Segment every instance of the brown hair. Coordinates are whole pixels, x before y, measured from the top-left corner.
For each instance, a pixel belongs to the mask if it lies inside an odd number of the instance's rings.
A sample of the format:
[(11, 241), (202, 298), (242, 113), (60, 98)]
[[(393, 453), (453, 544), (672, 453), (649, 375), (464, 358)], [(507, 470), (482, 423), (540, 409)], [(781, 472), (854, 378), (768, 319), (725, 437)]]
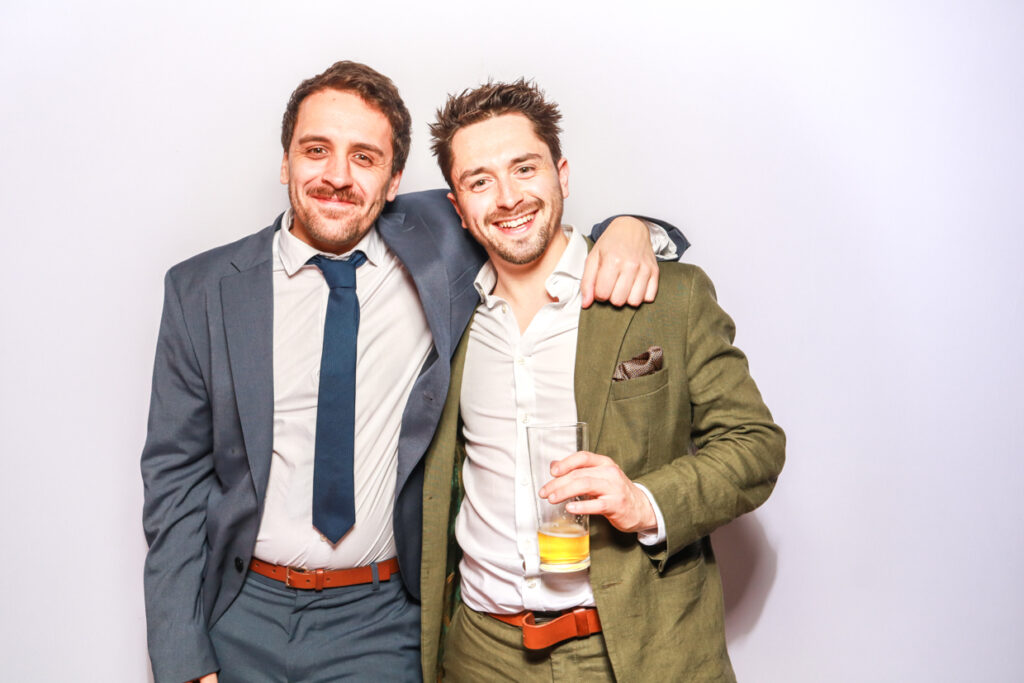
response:
[(289, 150), (293, 135), (299, 108), (303, 100), (310, 95), (328, 89), (353, 92), (388, 118), (392, 132), (392, 147), (393, 154), (392, 175), (402, 171), (407, 160), (411, 138), (411, 117), (394, 83), (387, 77), (364, 64), (348, 61), (338, 61), (322, 73), (302, 82), (291, 95), (282, 120), (281, 142), (286, 154)]
[(532, 124), (536, 135), (546, 143), (556, 164), (561, 158), (559, 135), (561, 131), (559, 124), (561, 117), (557, 104), (545, 100), (543, 92), (531, 81), (521, 78), (512, 83), (488, 83), (472, 90), (467, 89), (458, 95), (450, 95), (442, 108), (437, 110), (435, 123), (430, 125), (432, 140), (431, 146), (447, 183), (453, 189), (451, 174), (453, 162), (451, 148), (453, 138), (460, 129), (485, 119), (511, 113), (523, 114)]

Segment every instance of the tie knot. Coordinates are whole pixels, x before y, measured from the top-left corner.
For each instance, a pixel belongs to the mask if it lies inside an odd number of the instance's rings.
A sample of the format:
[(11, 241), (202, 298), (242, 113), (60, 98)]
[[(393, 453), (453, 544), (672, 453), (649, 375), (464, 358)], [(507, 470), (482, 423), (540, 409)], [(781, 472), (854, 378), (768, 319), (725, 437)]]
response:
[(341, 288), (354, 288), (356, 284), (355, 270), (366, 261), (366, 256), (361, 250), (352, 253), (348, 260), (331, 259), (321, 255), (314, 256), (307, 262), (314, 265), (320, 269), (330, 289)]

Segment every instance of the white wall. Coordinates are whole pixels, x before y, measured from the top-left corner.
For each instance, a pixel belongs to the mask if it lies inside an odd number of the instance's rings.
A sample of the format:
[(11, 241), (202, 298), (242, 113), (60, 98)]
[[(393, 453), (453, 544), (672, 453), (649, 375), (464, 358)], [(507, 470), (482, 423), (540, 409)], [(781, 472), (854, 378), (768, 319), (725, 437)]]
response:
[(146, 681), (138, 455), (143, 437), (164, 270), (188, 255), (259, 229), (286, 205), (278, 180), (278, 120), (296, 83), (342, 57), (365, 61), (397, 81), (416, 121), (413, 153), (403, 186), (411, 191), (441, 184), (426, 147), (426, 122), (445, 94), (488, 78), (535, 77), (563, 107), (573, 176), (567, 217), (582, 224), (624, 209), (653, 214), (680, 223), (695, 245), (686, 256), (713, 276), (767, 401), (789, 436), (788, 463), (775, 494), (763, 509), (715, 535), (726, 579), (731, 651), (741, 681), (1013, 681), (1024, 666), (1016, 624), (1024, 608), (1022, 417), (1022, 165), (1022, 5), (1009, 2), (634, 2), (626, 3), (395, 3), (371, 10), (340, 2), (128, 3), (6, 2), (0, 12), (2, 238), (0, 368), (0, 548), (0, 679), (15, 681)]

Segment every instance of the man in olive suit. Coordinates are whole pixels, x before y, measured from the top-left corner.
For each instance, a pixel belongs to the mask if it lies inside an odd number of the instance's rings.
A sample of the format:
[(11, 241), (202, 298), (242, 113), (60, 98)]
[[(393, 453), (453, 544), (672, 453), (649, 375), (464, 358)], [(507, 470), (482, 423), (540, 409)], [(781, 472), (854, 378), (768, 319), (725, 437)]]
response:
[[(661, 264), (661, 291), (656, 301), (631, 310), (598, 305), (581, 310), (580, 285), (589, 244), (575, 229), (561, 224), (563, 199), (568, 197), (569, 166), (559, 147), (558, 109), (532, 84), (489, 84), (449, 99), (432, 128), (435, 151), (463, 224), (490, 256), (475, 280), (480, 303), (454, 355), (449, 395), (425, 465), (421, 584), (424, 679), (546, 681), (734, 680), (724, 638), (722, 588), (708, 536), (716, 528), (761, 504), (769, 495), (784, 462), (784, 436), (767, 409), (733, 340), (733, 323), (717, 304), (711, 282), (698, 267), (677, 263)], [(553, 502), (585, 497), (568, 503), (570, 512), (591, 515), (590, 569), (553, 575), (539, 570), (534, 504), (537, 493), (529, 479), (526, 425), (578, 421), (587, 422), (593, 452), (577, 451), (553, 465), (554, 479), (538, 493)]]

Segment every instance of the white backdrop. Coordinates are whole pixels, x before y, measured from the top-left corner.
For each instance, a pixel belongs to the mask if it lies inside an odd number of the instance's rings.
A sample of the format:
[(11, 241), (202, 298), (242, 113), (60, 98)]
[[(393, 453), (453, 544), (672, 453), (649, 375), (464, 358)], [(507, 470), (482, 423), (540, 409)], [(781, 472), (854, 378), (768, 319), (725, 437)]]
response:
[(182, 258), (266, 226), (287, 201), (278, 181), (280, 115), (294, 85), (341, 57), (367, 62), (396, 80), (415, 118), (414, 142), (403, 190), (440, 186), (442, 179), (427, 151), (426, 123), (446, 93), (494, 78), (534, 77), (563, 108), (573, 183), (566, 217), (580, 224), (626, 210), (662, 216), (681, 225), (695, 245), (686, 256), (713, 276), (767, 402), (789, 435), (788, 464), (767, 506), (715, 535), (726, 580), (730, 646), (739, 679), (746, 682), (1003, 681), (1018, 679), (1024, 660), (1015, 625), (1024, 609), (1022, 414), (1022, 234), (1024, 8), (1016, 2), (656, 2), (378, 3), (379, 10), (338, 2), (13, 3), (0, 8), (0, 190), (2, 194), (0, 482), (0, 679), (7, 681), (147, 681), (141, 577), (144, 552), (138, 458), (143, 438), (164, 271)]

